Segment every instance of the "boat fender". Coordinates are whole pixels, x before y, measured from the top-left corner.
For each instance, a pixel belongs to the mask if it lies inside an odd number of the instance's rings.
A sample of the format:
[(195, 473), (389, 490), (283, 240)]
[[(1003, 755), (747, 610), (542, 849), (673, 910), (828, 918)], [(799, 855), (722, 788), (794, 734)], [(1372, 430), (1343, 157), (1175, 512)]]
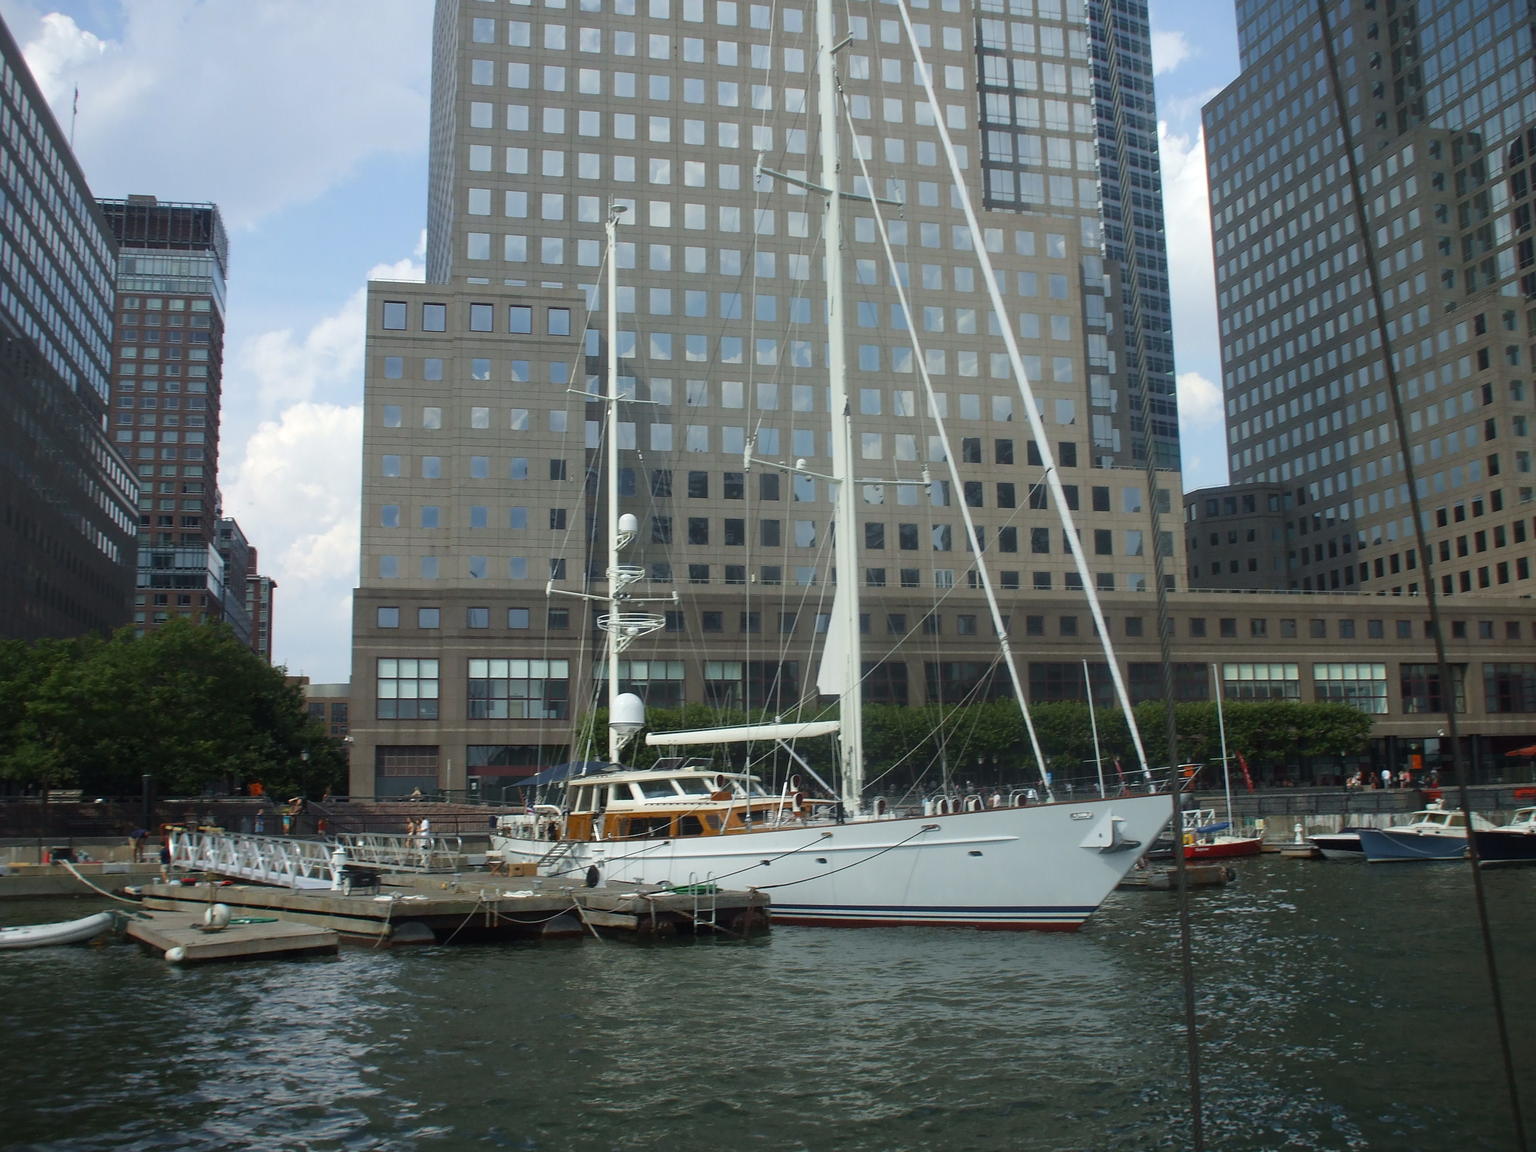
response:
[(587, 868), (585, 876), (585, 885), (589, 888), (596, 888), (600, 882), (601, 878), (601, 872), (597, 865), (593, 864)]
[(181, 963), (186, 957), (186, 951), (184, 947), (180, 946), (169, 948), (164, 954), (164, 959), (169, 963)]

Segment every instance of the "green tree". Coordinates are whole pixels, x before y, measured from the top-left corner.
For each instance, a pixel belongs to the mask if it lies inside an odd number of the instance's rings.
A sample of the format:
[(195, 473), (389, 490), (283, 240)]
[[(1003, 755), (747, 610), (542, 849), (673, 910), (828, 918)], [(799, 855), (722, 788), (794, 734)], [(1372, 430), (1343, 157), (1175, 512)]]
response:
[(79, 765), (71, 753), (71, 733), (76, 723), (67, 705), (67, 685), (81, 656), (81, 650), (89, 641), (43, 640), (32, 643), (16, 640), (0, 641), (0, 777), (17, 785), (45, 789), (77, 782)]
[(134, 794), (144, 773), (154, 777), (162, 794), (235, 790), (258, 778), (273, 792), (316, 794), (341, 783), (344, 760), (340, 748), (306, 712), (300, 690), (233, 636), (226, 627), (175, 620), (142, 637), (125, 628), (107, 640), (94, 637), (0, 649), (0, 732), (10, 736), (0, 757), (0, 775), (33, 783), (73, 781), (97, 794)]

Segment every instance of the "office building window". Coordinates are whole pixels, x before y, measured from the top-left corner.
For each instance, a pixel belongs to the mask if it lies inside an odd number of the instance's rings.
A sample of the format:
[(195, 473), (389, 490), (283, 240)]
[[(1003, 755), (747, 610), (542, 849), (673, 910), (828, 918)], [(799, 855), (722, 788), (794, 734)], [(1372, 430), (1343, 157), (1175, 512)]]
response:
[(1223, 693), (1225, 699), (1300, 699), (1299, 665), (1292, 663), (1228, 663), (1221, 666)]
[(376, 667), (377, 719), (437, 719), (439, 691), (438, 659), (379, 658)]
[(566, 719), (569, 715), (569, 660), (489, 659), (469, 659), (468, 664), (467, 693), (467, 714), (469, 719)]
[(1346, 703), (1367, 714), (1387, 714), (1387, 682), (1385, 663), (1318, 663), (1313, 665), (1314, 690), (1317, 700)]

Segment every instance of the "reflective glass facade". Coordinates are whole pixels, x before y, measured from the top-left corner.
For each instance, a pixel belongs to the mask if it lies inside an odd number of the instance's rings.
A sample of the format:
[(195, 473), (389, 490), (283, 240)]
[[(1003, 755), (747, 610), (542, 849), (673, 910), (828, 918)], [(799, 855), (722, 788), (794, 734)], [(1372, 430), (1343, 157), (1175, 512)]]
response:
[[(1536, 241), (1533, 237), (1536, 83), (1528, 5), (1510, 0), (1431, 0), (1386, 5), (1329, 0), (1324, 28), (1316, 7), (1275, 0), (1245, 0), (1237, 6), (1244, 71), (1205, 111), (1232, 482), (1277, 485), (1284, 490), (1287, 524), (1285, 586), (1300, 589), (1423, 592), (1403, 455), (1413, 462), (1438, 585), (1443, 593), (1531, 593), (1530, 537), (1536, 532), (1536, 474), (1533, 470), (1531, 336), (1536, 329)], [(1401, 442), (1392, 410), (1393, 386), (1405, 412), (1408, 443)], [(1346, 144), (1351, 141), (1360, 187), (1357, 199)]]
[(115, 246), (63, 136), (7, 30), (0, 25), (0, 398), (0, 635), (24, 637), (65, 636), (118, 627), (128, 621), (137, 484), (104, 430), (108, 396)]
[[(644, 569), (641, 593), (685, 592), (647, 658), (684, 667), (651, 694), (673, 702), (795, 700), (813, 682), (815, 627), (827, 609), (830, 494), (826, 480), (781, 472), (766, 462), (804, 460), (811, 471), (830, 470), (821, 200), (798, 185), (818, 170), (810, 6), (676, 0), (593, 0), (577, 6), (443, 0), (435, 33), (427, 284), (371, 287), (364, 452), (362, 566), (354, 663), (440, 656), (441, 729), (412, 729), (421, 747), (443, 747), (447, 725), (474, 721), (467, 659), (567, 657), (572, 711), (591, 694), (595, 661), (584, 604), (544, 598), (546, 582), (573, 588), (605, 566), (599, 414), (580, 397), (602, 387), (604, 223), (612, 203), (626, 208), (616, 242), (620, 390), (620, 501), (642, 526), (624, 561)], [(1145, 454), (1176, 468), (1178, 455), (1146, 6), (1059, 0), (936, 1), (912, 13), (937, 100), (934, 112), (893, 8), (857, 3), (838, 19), (852, 39), (838, 56), (847, 120), (842, 168), (847, 188), (900, 203), (882, 208), (897, 266), (888, 269), (871, 205), (845, 208), (851, 411), (861, 516), (858, 566), (881, 659), (871, 695), (915, 704), (929, 681), (918, 645), (919, 620), (983, 663), (996, 649), (958, 508), (970, 507), (1005, 600), (1045, 590), (1070, 597), (1078, 584), (1001, 342), (934, 122), (949, 130), (1068, 495), (1083, 517), (1098, 588), (1145, 596), (1153, 579), (1146, 515), (1152, 499), (1171, 509), (1176, 472), (1147, 492)], [(398, 723), (373, 736), (382, 696), (354, 708), (355, 771), (389, 773), (367, 748), (405, 746)], [(952, 482), (915, 367), (920, 354), (934, 378), (960, 477)], [(723, 694), (695, 644), (729, 645), (738, 689)], [(538, 748), (566, 735), (525, 709), (515, 721), (517, 747)], [(897, 283), (911, 291), (910, 321), (897, 302)]]

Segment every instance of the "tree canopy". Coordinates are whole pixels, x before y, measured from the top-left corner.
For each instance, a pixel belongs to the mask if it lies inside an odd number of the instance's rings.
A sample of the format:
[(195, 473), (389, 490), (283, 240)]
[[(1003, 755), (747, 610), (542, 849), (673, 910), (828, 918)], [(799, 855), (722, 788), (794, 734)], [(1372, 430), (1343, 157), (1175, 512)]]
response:
[(239, 641), (226, 626), (174, 620), (141, 637), (128, 627), (107, 638), (96, 636), (34, 642), (0, 641), (0, 778), (21, 786), (76, 787), (98, 795), (137, 795), (143, 774), (152, 775), (162, 795), (241, 790), (258, 779), (273, 793), (316, 792), (341, 784), (345, 766), (342, 749), (307, 712), (301, 690)]
[[(1038, 782), (1033, 753), (1018, 707), (1009, 699), (961, 706), (865, 705), (865, 775), (871, 790), (891, 795), (953, 787), (1027, 786)], [(1243, 757), (1256, 779), (1277, 779), (1306, 774), (1317, 760), (1332, 770), (1367, 750), (1373, 718), (1345, 704), (1278, 701), (1223, 701), (1227, 754)], [(1098, 776), (1097, 757), (1108, 779), (1140, 770), (1129, 728), (1118, 708), (1090, 709), (1080, 702), (1049, 702), (1033, 705), (1029, 713), (1048, 768), (1057, 784), (1075, 780), (1081, 787)], [(1216, 704), (1210, 701), (1175, 705), (1179, 745), (1172, 764), (1208, 764), (1219, 781), (1222, 741)], [(712, 727), (774, 719), (764, 715), (720, 712), (700, 704), (647, 711), (649, 732)], [(1164, 705), (1155, 701), (1137, 706), (1136, 717), (1149, 765), (1159, 769), (1171, 763), (1164, 739)], [(798, 742), (795, 751), (829, 780), (835, 764), (834, 737)], [(625, 750), (625, 762), (639, 768), (651, 764), (659, 752), (637, 740)], [(730, 745), (713, 750), (740, 768), (746, 755), (765, 755), (765, 749)], [(599, 710), (591, 716), (590, 732), (606, 733), (606, 711)], [(1212, 786), (1209, 773), (1200, 786)]]

